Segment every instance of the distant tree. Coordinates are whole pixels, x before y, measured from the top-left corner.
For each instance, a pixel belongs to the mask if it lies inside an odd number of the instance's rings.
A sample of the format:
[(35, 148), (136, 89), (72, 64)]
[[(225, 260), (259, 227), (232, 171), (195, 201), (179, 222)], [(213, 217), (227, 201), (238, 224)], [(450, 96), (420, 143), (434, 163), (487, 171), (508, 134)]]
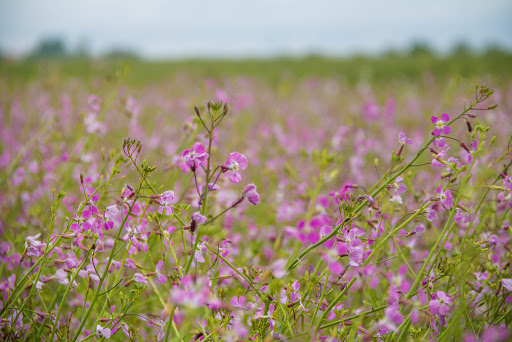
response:
[(87, 58), (90, 56), (90, 52), (88, 40), (85, 38), (81, 38), (78, 44), (74, 53), (75, 56), (76, 54), (76, 57), (83, 58)]
[(485, 50), (484, 55), (489, 56), (510, 56), (512, 53), (512, 51), (508, 50), (497, 44), (489, 44)]
[(473, 50), (472, 49), (467, 42), (462, 41), (458, 43), (457, 43), (453, 49), (452, 52), (453, 55), (458, 56), (468, 56), (473, 54)]
[(29, 57), (37, 59), (40, 58), (58, 58), (65, 57), (67, 53), (66, 48), (64, 43), (61, 39), (57, 38), (45, 38), (38, 43), (32, 52)]
[(419, 41), (412, 43), (411, 47), (409, 51), (409, 55), (412, 56), (418, 57), (419, 56), (430, 56), (434, 55), (434, 53), (432, 49), (428, 43), (420, 41)]
[(108, 59), (133, 60), (138, 60), (139, 56), (134, 52), (128, 49), (124, 48), (115, 48), (104, 54), (104, 58)]

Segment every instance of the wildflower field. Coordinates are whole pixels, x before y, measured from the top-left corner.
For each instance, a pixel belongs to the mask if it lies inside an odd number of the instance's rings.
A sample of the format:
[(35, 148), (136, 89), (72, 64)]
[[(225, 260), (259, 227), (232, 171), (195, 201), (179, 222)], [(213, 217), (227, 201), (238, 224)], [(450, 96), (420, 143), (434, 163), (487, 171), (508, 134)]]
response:
[(468, 77), (442, 77), (426, 68), (416, 75), (374, 79), (364, 70), (353, 79), (343, 78), (343, 73), (297, 76), (286, 72), (265, 77), (265, 67), (239, 74), (206, 75), (179, 72), (142, 81), (129, 75), (144, 75), (144, 69), (105, 65), (84, 75), (71, 75), (49, 67), (25, 75), (21, 67), (0, 79), (0, 339), (6, 341), (424, 341), (505, 341), (512, 338), (512, 77), (497, 70)]

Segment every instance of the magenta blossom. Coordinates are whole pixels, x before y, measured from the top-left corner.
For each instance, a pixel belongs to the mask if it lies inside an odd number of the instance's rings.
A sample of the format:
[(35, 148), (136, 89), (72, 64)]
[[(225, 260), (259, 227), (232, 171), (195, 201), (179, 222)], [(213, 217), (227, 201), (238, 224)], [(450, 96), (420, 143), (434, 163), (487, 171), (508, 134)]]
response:
[(247, 197), (250, 203), (254, 205), (258, 205), (260, 201), (260, 197), (257, 191), (257, 189), (256, 185), (252, 184), (248, 184), (244, 189), (243, 195), (242, 196), (243, 198)]
[(440, 185), (437, 189), (436, 191), (438, 195), (438, 198), (442, 205), (443, 205), (448, 209), (450, 209), (453, 205), (453, 198), (450, 191), (449, 190), (445, 190), (443, 193), (442, 185)]
[(163, 215), (164, 213), (167, 217), (173, 213), (174, 209), (172, 205), (176, 202), (175, 195), (173, 191), (166, 191), (158, 198), (157, 202), (160, 206), (158, 208), (158, 213), (159, 213)]
[(239, 171), (247, 169), (248, 163), (247, 158), (242, 154), (238, 152), (230, 153), (226, 162), (223, 166), (223, 171), (230, 171), (229, 180), (234, 184), (240, 182), (242, 178)]
[(437, 118), (436, 116), (432, 116), (431, 118), (431, 122), (436, 125), (435, 129), (434, 130), (434, 135), (437, 137), (441, 135), (441, 133), (446, 135), (450, 133), (451, 132), (451, 128), (450, 127), (445, 125), (450, 119), (448, 114), (444, 113), (445, 114), (442, 114), (441, 118)]
[[(440, 324), (445, 327), (447, 326), (447, 321), (446, 317), (451, 310), (451, 306), (454, 300), (446, 293), (441, 291), (437, 291), (437, 292), (433, 294), (431, 299), (429, 303), (429, 307), (430, 311), (435, 317), (439, 318)], [(435, 323), (435, 319), (434, 317), (431, 323), (433, 328), (437, 331), (437, 327)]]
[(191, 149), (185, 150), (182, 152), (182, 156), (185, 160), (186, 164), (189, 166), (192, 171), (195, 171), (196, 167), (201, 165), (205, 165), (208, 159), (208, 154), (204, 146), (200, 142), (196, 142)]
[(92, 226), (87, 221), (92, 215), (90, 211), (89, 210), (85, 210), (80, 213), (75, 214), (75, 216), (73, 220), (76, 222), (71, 225), (71, 230), (77, 233), (90, 230)]

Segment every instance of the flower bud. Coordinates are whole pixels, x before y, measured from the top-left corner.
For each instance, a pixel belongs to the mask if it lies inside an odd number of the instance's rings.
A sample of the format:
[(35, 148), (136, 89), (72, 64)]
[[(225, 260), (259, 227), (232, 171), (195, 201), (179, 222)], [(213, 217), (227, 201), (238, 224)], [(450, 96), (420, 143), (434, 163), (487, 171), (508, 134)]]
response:
[(469, 120), (466, 120), (466, 123), (468, 131), (471, 133), (473, 130), (472, 126)]
[(198, 107), (196, 106), (194, 106), (194, 109), (198, 117), (201, 117), (201, 115)]

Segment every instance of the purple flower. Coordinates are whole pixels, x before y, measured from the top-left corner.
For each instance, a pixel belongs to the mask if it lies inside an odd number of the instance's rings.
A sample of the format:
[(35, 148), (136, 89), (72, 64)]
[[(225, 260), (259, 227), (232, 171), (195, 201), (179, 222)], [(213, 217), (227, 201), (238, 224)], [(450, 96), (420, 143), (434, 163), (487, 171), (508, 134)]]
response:
[(404, 132), (400, 132), (399, 135), (398, 139), (400, 144), (402, 145), (409, 144), (413, 144), (413, 140), (409, 138), (407, 138)]
[(385, 309), (385, 315), (387, 319), (393, 323), (398, 326), (403, 323), (403, 317), (399, 310), (398, 311), (399, 307), (398, 305), (392, 305)]
[(423, 234), (426, 230), (423, 224), (421, 224), (419, 225), (414, 227), (414, 231), (418, 236), (422, 236), (420, 235)]
[(231, 171), (229, 177), (228, 177), (231, 182), (235, 184), (241, 181), (241, 176), (239, 171), (247, 169), (248, 163), (247, 158), (242, 154), (238, 152), (230, 153), (226, 162), (223, 166), (223, 171)]
[(30, 236), (26, 237), (25, 246), (27, 253), (27, 255), (32, 256), (39, 256), (43, 255), (46, 244), (42, 243), (38, 240), (37, 240), (40, 236), (42, 234), (38, 234), (34, 236)]
[[(446, 293), (441, 291), (437, 291), (437, 292), (433, 294), (431, 299), (429, 305), (430, 312), (438, 318), (439, 318), (441, 325), (446, 327), (447, 323), (446, 316), (450, 312), (452, 303), (453, 303), (453, 299)], [(434, 330), (438, 330), (435, 324), (435, 318), (431, 323), (434, 329)]]
[(168, 216), (172, 214), (174, 210), (173, 206), (171, 205), (176, 202), (175, 195), (173, 191), (166, 191), (156, 200), (159, 205), (158, 209), (158, 213)]
[(156, 276), (157, 274), (158, 281), (162, 284), (166, 283), (167, 281), (167, 277), (164, 275), (160, 273), (161, 269), (163, 268), (164, 264), (162, 260), (159, 260), (157, 263), (155, 270)]
[(68, 276), (67, 272), (62, 269), (59, 269), (55, 274), (55, 278), (59, 284), (66, 285), (70, 284), (69, 283), (69, 279), (66, 277)]
[[(241, 309), (245, 309), (246, 307), (246, 298), (243, 296), (237, 297), (235, 296), (231, 298), (230, 303), (233, 307)], [(248, 303), (251, 305), (252, 305), (252, 303)]]
[(102, 338), (109, 339), (111, 336), (111, 330), (108, 328), (104, 328), (99, 325), (97, 325), (96, 331), (96, 335), (98, 338)]
[(107, 207), (104, 214), (105, 218), (109, 220), (109, 221), (113, 221), (119, 216), (120, 212), (117, 205), (112, 205)]
[(244, 191), (242, 197), (247, 197), (250, 203), (254, 205), (258, 205), (260, 201), (260, 197), (258, 193), (257, 194), (257, 189), (256, 185), (252, 184), (248, 184), (244, 189)]
[(426, 217), (428, 221), (433, 222), (437, 217), (437, 213), (433, 206), (428, 206), (430, 207), (425, 208), (424, 212)]
[(140, 273), (135, 273), (133, 278), (135, 282), (143, 284), (148, 284), (147, 277)]
[(437, 137), (441, 135), (441, 133), (446, 135), (450, 133), (451, 131), (450, 127), (445, 125), (450, 119), (448, 114), (444, 113), (445, 114), (442, 114), (441, 118), (437, 118), (436, 116), (432, 116), (431, 118), (431, 122), (436, 125), (435, 129), (434, 130), (434, 135)]
[(83, 278), (87, 278), (86, 277), (96, 282), (97, 283), (99, 283), (100, 278), (99, 277), (96, 273), (96, 271), (93, 265), (91, 264), (90, 264), (78, 272), (78, 275)]
[(194, 258), (197, 263), (205, 263), (204, 255), (203, 255), (204, 253), (207, 249), (204, 243), (199, 243), (194, 254)]
[(436, 191), (438, 195), (439, 200), (443, 206), (444, 205), (447, 209), (449, 209), (453, 206), (453, 202), (452, 200), (453, 198), (450, 191), (449, 190), (445, 190), (443, 193), (442, 185), (440, 185), (437, 189)]
[(76, 222), (71, 225), (71, 230), (75, 232), (75, 233), (79, 233), (83, 231), (87, 231), (91, 229), (91, 224), (87, 221), (92, 215), (90, 211), (89, 210), (85, 210), (80, 213), (75, 214), (74, 219), (72, 219)]
[(198, 142), (196, 142), (191, 149), (185, 150), (182, 152), (182, 156), (189, 167), (192, 171), (196, 171), (195, 170), (198, 165), (205, 165), (208, 159), (208, 154), (206, 150), (202, 144)]
[(206, 216), (200, 214), (202, 213), (199, 212), (194, 212), (191, 217), (195, 222), (197, 224), (202, 224), (206, 222), (207, 220)]
[(504, 288), (505, 287), (508, 291), (512, 291), (512, 279), (501, 279), (501, 282)]

